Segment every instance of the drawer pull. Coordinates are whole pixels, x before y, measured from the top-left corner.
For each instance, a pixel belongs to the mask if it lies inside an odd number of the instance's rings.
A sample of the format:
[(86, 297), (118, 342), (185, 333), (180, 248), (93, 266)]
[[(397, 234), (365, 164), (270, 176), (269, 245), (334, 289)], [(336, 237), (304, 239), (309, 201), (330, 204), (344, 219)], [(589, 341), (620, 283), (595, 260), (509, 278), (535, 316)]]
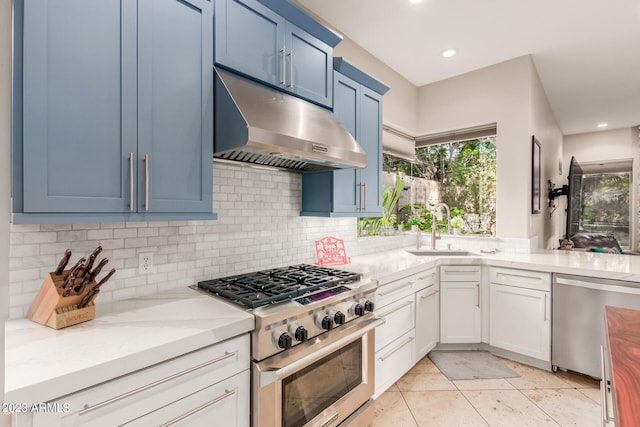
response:
[(496, 276), (510, 277), (518, 279), (524, 279), (540, 281), (543, 280), (541, 277), (533, 276), (522, 275), (507, 273), (498, 272), (497, 271)]
[(480, 270), (474, 269), (463, 269), (451, 270), (445, 269), (444, 272), (447, 273), (478, 273), (479, 271)]
[(383, 362), (385, 360), (388, 358), (407, 344), (414, 340), (414, 337), (408, 337), (395, 347), (384, 355), (379, 357), (379, 360)]
[(412, 286), (414, 282), (409, 281), (411, 282), (402, 283), (400, 284), (384, 290), (386, 291), (384, 292), (378, 292), (378, 296), (382, 297), (393, 293), (406, 287), (410, 287)]
[(436, 294), (438, 292), (436, 291), (433, 292), (427, 295), (423, 295), (419, 298), (421, 299), (425, 299), (430, 297)]
[(169, 376), (154, 382), (122, 394), (92, 406), (85, 405), (84, 409), (79, 411), (78, 415), (83, 415), (93, 411), (104, 407), (137, 394), (148, 390), (165, 383), (203, 368), (217, 363), (232, 357), (237, 356), (238, 351), (231, 352), (233, 353), (225, 352), (223, 355), (185, 370)]
[(225, 394), (222, 395), (202, 405), (195, 408), (188, 412), (173, 419), (168, 422), (161, 425), (160, 427), (168, 427), (173, 425), (213, 405), (235, 394), (237, 392), (234, 390), (225, 390)]
[(320, 427), (327, 427), (336, 421), (339, 417), (339, 413), (336, 412), (327, 420), (320, 425)]
[(383, 317), (398, 311), (405, 307), (410, 305), (414, 303), (414, 301), (412, 300), (408, 300), (410, 301), (407, 301), (403, 304), (396, 307), (388, 311), (383, 314), (378, 313), (378, 316)]

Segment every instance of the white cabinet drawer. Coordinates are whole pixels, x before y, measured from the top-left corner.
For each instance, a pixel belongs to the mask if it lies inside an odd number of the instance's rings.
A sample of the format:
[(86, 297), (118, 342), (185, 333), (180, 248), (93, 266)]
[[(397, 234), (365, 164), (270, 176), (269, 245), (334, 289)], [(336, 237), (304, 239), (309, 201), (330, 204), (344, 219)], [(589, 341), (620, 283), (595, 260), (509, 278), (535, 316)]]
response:
[(551, 291), (551, 274), (543, 272), (535, 271), (513, 269), (507, 268), (491, 267), (489, 271), (490, 278), (490, 282), (500, 284), (544, 291)]
[(187, 427), (209, 427), (213, 425), (240, 427), (248, 427), (250, 408), (249, 404), (250, 388), (250, 378), (249, 369), (239, 374), (197, 392), (124, 425), (128, 427), (166, 426)]
[(450, 266), (440, 266), (440, 282), (454, 281), (458, 282), (467, 281), (471, 281), (475, 282), (480, 281), (481, 275), (480, 270), (480, 266)]
[(399, 299), (416, 292), (429, 286), (437, 283), (437, 273), (434, 267), (423, 272), (408, 276), (398, 280), (393, 281), (378, 287), (376, 291), (376, 306), (381, 308)]
[(240, 372), (249, 369), (250, 356), (249, 351), (249, 334), (243, 335), (187, 354), (99, 385), (54, 401), (56, 403), (69, 405), (70, 411), (65, 414), (50, 414), (38, 413), (34, 414), (33, 427), (44, 426), (48, 427), (59, 426), (109, 426), (120, 425), (156, 410)]
[(384, 348), (375, 353), (375, 391), (374, 398), (376, 398), (403, 376), (415, 363), (413, 358), (415, 343), (415, 331), (411, 330)]
[(375, 329), (375, 345), (376, 351), (389, 344), (399, 336), (414, 328), (415, 324), (415, 304), (414, 295), (413, 293), (405, 297), (376, 311), (377, 316), (385, 319), (385, 323)]

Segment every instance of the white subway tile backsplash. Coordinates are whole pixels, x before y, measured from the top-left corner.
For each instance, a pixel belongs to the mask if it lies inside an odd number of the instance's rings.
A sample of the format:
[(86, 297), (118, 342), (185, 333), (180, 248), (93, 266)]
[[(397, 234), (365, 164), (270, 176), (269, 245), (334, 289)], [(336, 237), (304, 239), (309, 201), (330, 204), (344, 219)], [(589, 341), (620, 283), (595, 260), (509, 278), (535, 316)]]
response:
[[(241, 166), (216, 163), (214, 167), (214, 209), (219, 219), (215, 221), (167, 221), (61, 225), (53, 224), (31, 225), (11, 225), (10, 282), (10, 317), (15, 318), (24, 317), (45, 275), (54, 269), (66, 248), (71, 248), (74, 254), (70, 262), (89, 255), (99, 243), (104, 247), (101, 256), (111, 260), (103, 270), (104, 274), (113, 267), (119, 271), (101, 290), (97, 303), (152, 294), (163, 290), (192, 285), (201, 280), (291, 264), (316, 262), (314, 241), (328, 235), (344, 239), (348, 255), (353, 256), (415, 244), (415, 236), (410, 234), (381, 238), (356, 238), (356, 218), (324, 218), (300, 217), (301, 175), (296, 173), (260, 170)], [(479, 247), (490, 246), (528, 250), (531, 242), (516, 239), (508, 242), (498, 239), (490, 243), (477, 238)], [(138, 274), (138, 254), (142, 252), (154, 252), (155, 271), (151, 274)], [(464, 236), (463, 242), (470, 244), (474, 240)]]

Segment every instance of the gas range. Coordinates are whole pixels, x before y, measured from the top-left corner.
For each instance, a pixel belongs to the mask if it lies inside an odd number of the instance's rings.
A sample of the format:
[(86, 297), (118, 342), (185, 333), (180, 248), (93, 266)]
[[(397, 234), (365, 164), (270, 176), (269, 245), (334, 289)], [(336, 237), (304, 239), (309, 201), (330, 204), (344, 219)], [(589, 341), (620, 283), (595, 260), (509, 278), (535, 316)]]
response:
[(369, 280), (362, 280), (361, 274), (338, 269), (306, 264), (300, 264), (287, 267), (271, 269), (199, 282), (198, 288), (248, 311), (255, 315), (255, 329), (251, 332), (252, 346), (252, 358), (257, 362), (301, 344), (306, 344), (325, 333), (339, 328), (356, 319), (371, 317), (374, 309), (374, 294), (377, 282)]

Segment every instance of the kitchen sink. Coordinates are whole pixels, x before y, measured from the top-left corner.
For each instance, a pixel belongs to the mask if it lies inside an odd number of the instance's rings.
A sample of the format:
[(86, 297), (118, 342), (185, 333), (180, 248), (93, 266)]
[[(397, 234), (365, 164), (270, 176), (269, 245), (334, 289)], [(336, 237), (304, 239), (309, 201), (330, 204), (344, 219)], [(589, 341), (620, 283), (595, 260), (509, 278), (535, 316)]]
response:
[(413, 255), (420, 256), (470, 256), (479, 255), (476, 253), (464, 250), (443, 250), (421, 249), (419, 250), (407, 250), (407, 252)]

